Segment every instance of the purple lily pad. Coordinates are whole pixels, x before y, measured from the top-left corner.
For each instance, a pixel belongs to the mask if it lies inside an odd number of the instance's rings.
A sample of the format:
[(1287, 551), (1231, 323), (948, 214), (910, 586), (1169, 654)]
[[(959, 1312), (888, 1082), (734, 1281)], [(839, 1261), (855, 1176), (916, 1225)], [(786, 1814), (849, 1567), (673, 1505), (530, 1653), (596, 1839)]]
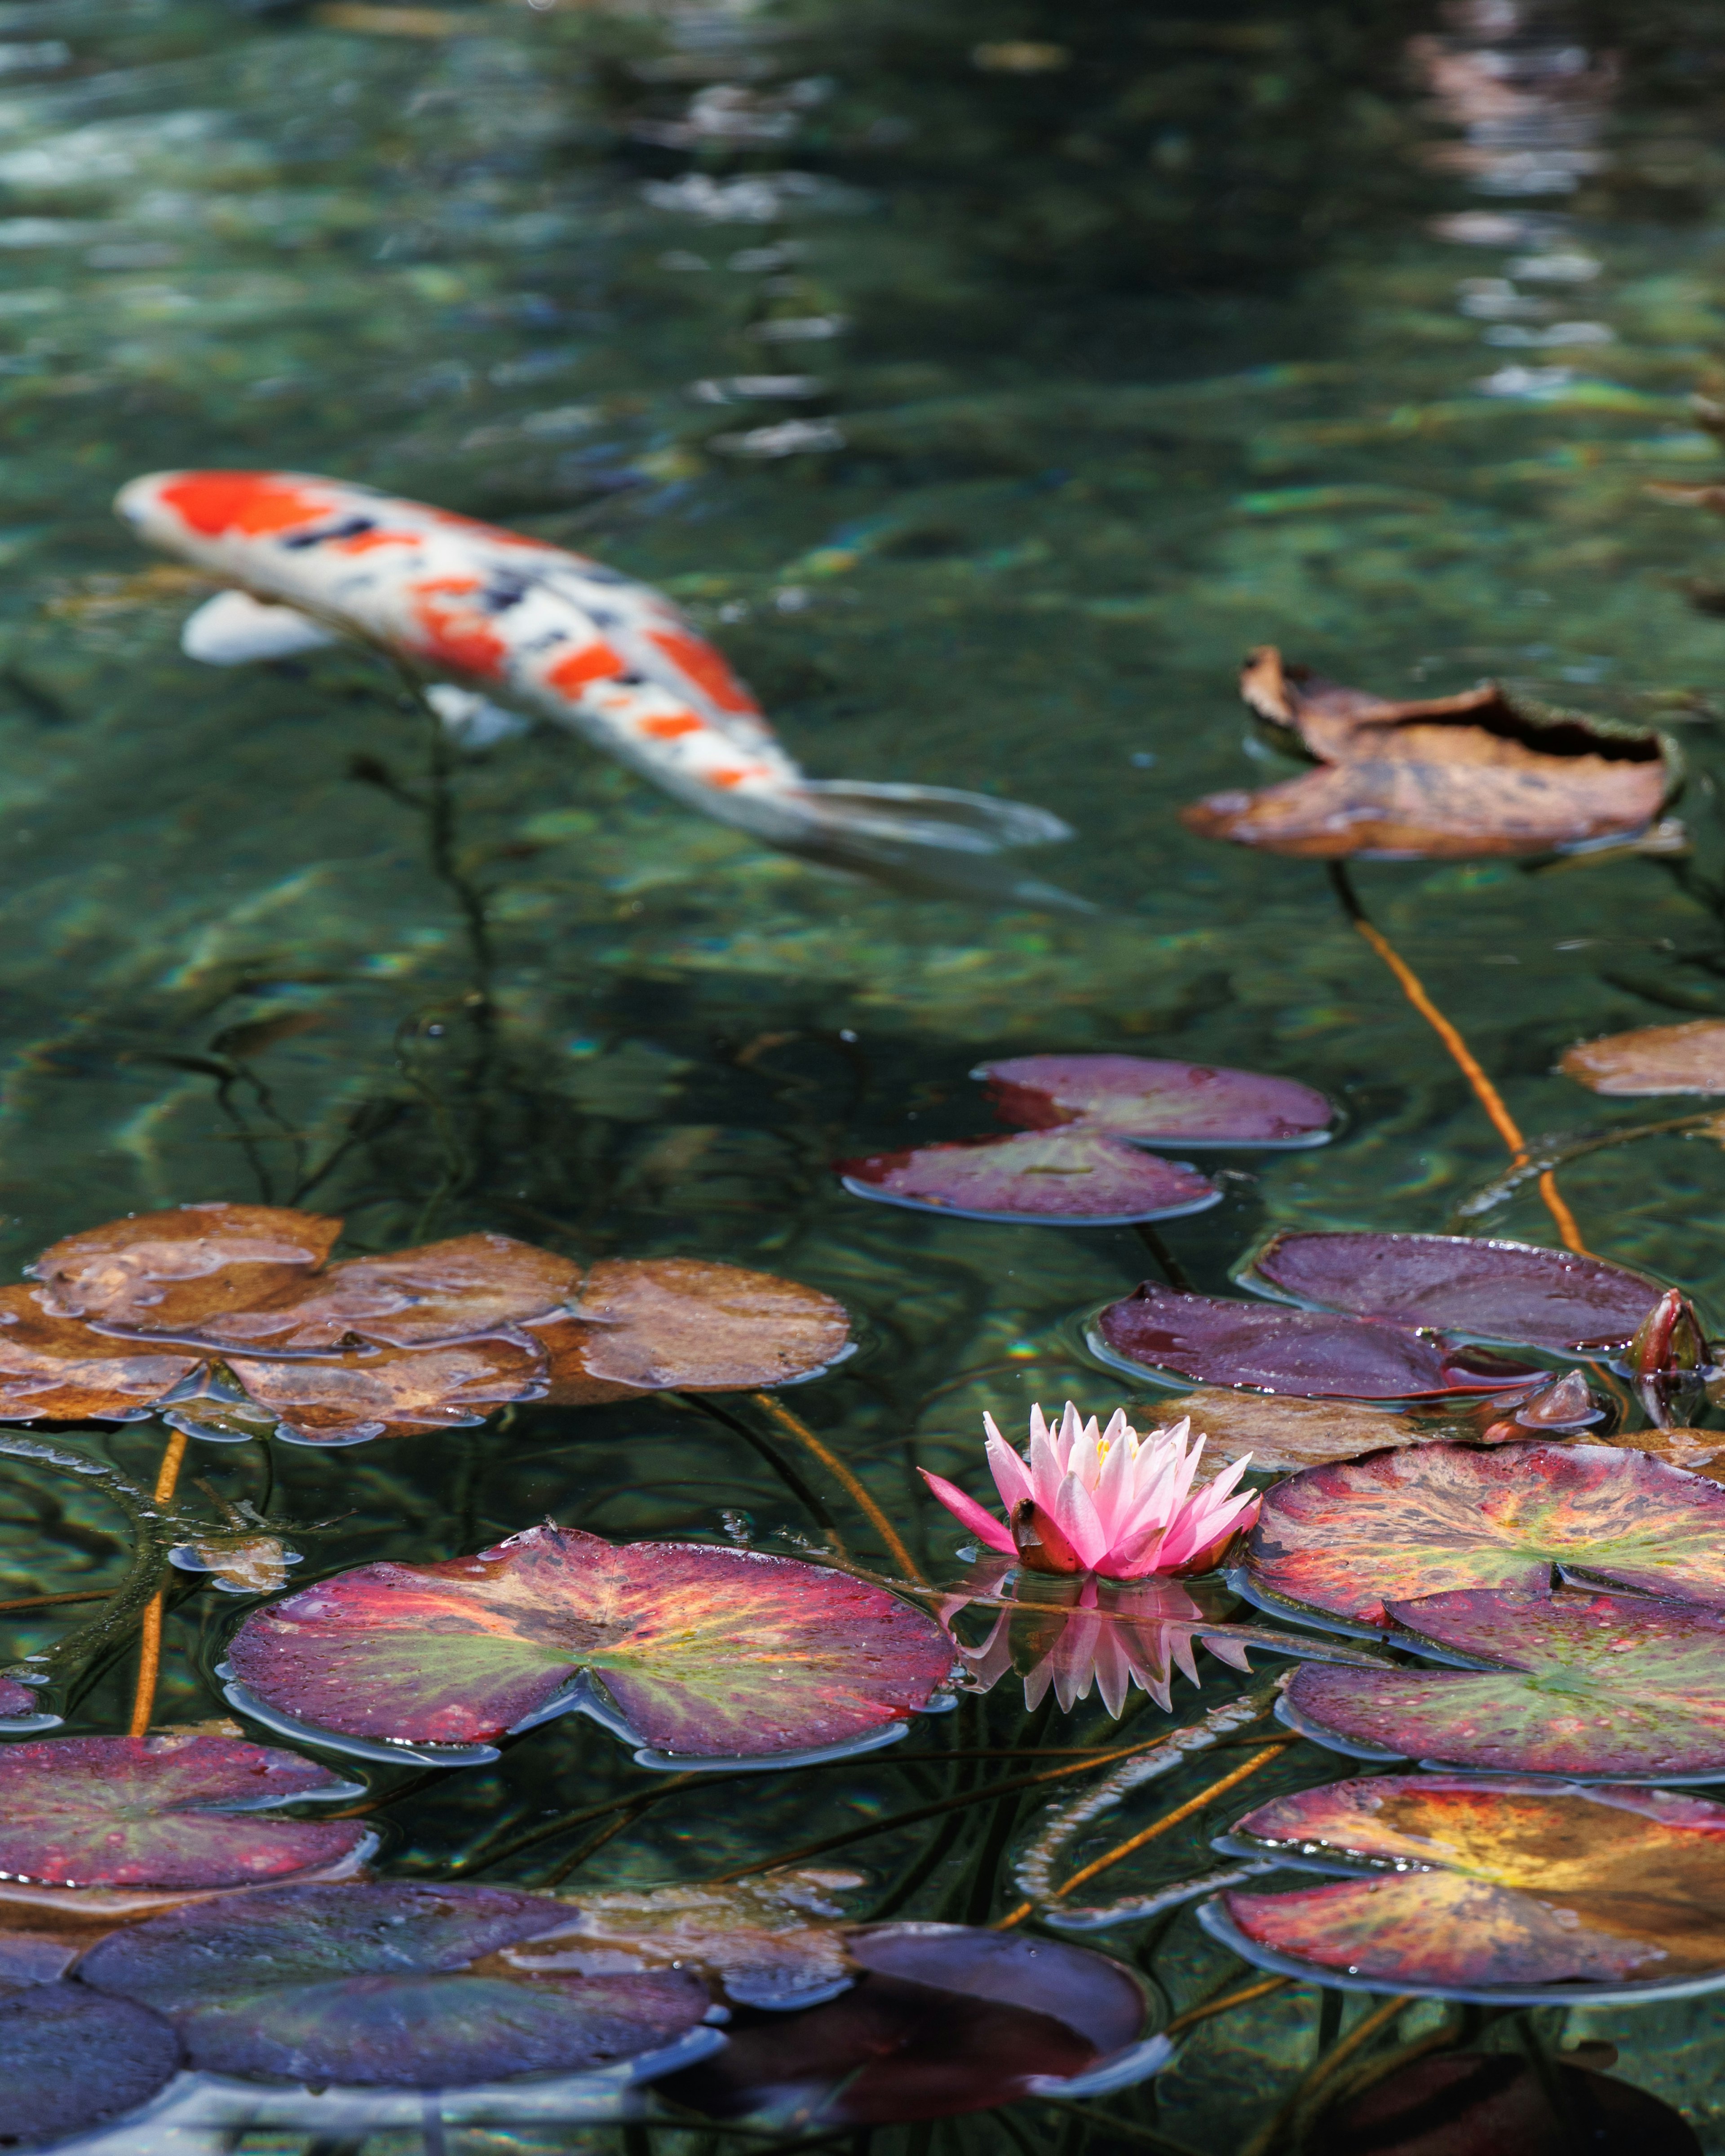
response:
[(1220, 1201), (1220, 1190), (1189, 1166), (1164, 1160), (1119, 1137), (1067, 1129), (936, 1143), (836, 1163), (845, 1188), (854, 1195), (957, 1217), (1012, 1223), (1112, 1226), (1198, 1213)]
[(361, 1793), (321, 1766), (291, 1753), (205, 1732), (186, 1731), (148, 1737), (64, 1738), (16, 1743), (0, 1751), (0, 1895), (95, 1888), (146, 1896), (220, 1891), (300, 1875), (352, 1870), (375, 1845), (375, 1836), (361, 1823), (258, 1817), (259, 1810), (290, 1801), (338, 1799)]
[(1072, 1126), (1137, 1141), (1211, 1147), (1293, 1147), (1315, 1146), (1327, 1139), (1335, 1111), (1323, 1095), (1293, 1080), (1219, 1066), (1121, 1055), (1050, 1055), (1016, 1058), (979, 1066), (970, 1075), (986, 1081), (988, 1095), (1002, 1120), (1033, 1131)]
[(9, 1678), (0, 1678), (0, 1737), (33, 1734), (59, 1725), (62, 1717), (44, 1710), (42, 1693), (34, 1687)]
[(1438, 1767), (1617, 1781), (1708, 1781), (1725, 1779), (1725, 1611), (1654, 1599), (1589, 1592), (1470, 1589), (1387, 1604), (1396, 1644), (1488, 1666), (1431, 1671), (1307, 1665), (1297, 1670), (1278, 1709), (1284, 1721), (1317, 1742), (1360, 1757), (1414, 1759)]
[[(1645, 2090), (1564, 2059), (1543, 2061), (1540, 2069), (1512, 2054), (1464, 2052), (1414, 2060), (1315, 2120), (1312, 2138), (1329, 2156), (1488, 2156), (1512, 2150), (1516, 2156), (1571, 2156), (1579, 2146), (1595, 2156), (1703, 2156), (1702, 2143), (1679, 2112)], [(1612, 2057), (1610, 2046), (1593, 2043), (1583, 2056)]]
[(391, 1884), (273, 1889), (179, 1909), (109, 1935), (85, 1958), (79, 1974), (95, 1991), (147, 2006), (174, 2024), (193, 2067), (245, 2077), (357, 2086), (456, 2087), (519, 2075), (590, 2071), (660, 2049), (700, 2025), (711, 2004), (705, 1984), (675, 1969), (592, 1977), (511, 1964), (500, 1950), (568, 1926), (570, 1907), (551, 1897), (472, 1887)]
[(1627, 1269), (1583, 1255), (1509, 1241), (1430, 1235), (1296, 1230), (1274, 1235), (1240, 1276), (1242, 1284), (1310, 1306), (1387, 1319), (1435, 1330), (1565, 1353), (1609, 1353), (1624, 1348), (1665, 1291), (1660, 1285)]
[(0, 2088), (4, 2091), (0, 2146), (20, 2151), (44, 2147), (122, 2118), (156, 2096), (180, 2066), (180, 2044), (171, 2025), (151, 2010), (124, 2000), (100, 1997), (76, 1982), (33, 1982), (0, 1999)]
[(1725, 1604), (1725, 1488), (1640, 1453), (1589, 1444), (1510, 1443), (1486, 1450), (1439, 1442), (1306, 1470), (1266, 1491), (1240, 1581), (1251, 1597), (1268, 1609), (1325, 1616), (1353, 1625), (1381, 1628), (1391, 1621), (1385, 1604), (1476, 1587), (1538, 1591), (1550, 1585), (1553, 1567), (1645, 1594), (1719, 1606)]
[(1725, 1987), (1725, 1807), (1686, 1794), (1433, 1773), (1341, 1782), (1276, 1798), (1243, 1818), (1216, 1845), (1223, 1852), (1345, 1875), (1342, 1881), (1291, 1892), (1226, 1892), (1199, 1910), (1205, 1929), (1252, 1963), (1331, 1986), (1514, 2004), (1563, 1999), (1578, 2003), (1680, 1995)]
[(719, 2118), (762, 2114), (808, 2127), (888, 2125), (973, 2112), (1034, 2094), (1051, 2094), (1105, 2062), (1119, 2061), (1119, 2087), (1156, 2070), (1168, 2047), (1132, 2049), (1145, 2020), (1146, 1995), (1132, 1970), (1104, 1955), (1044, 1938), (940, 1924), (912, 1922), (863, 1928), (845, 1935), (850, 1955), (865, 1973), (843, 1996), (799, 2014), (739, 2015), (725, 2050), (664, 2084), (673, 2099)]
[(691, 1765), (746, 1758), (768, 1763), (818, 1750), (891, 1740), (950, 1672), (954, 1650), (942, 1628), (911, 1604), (854, 1578), (799, 1560), (711, 1546), (650, 1543), (617, 1547), (592, 1534), (544, 1525), (471, 1557), (421, 1566), (379, 1563), (336, 1575), (249, 1615), (232, 1641), (228, 1667), (244, 1692), (229, 1697), (339, 1738), (396, 1746), (484, 1744), (564, 1708), (581, 1706), (633, 1742)]
[(1092, 1345), (1102, 1358), (1128, 1370), (1144, 1371), (1165, 1378), (1314, 1398), (1383, 1401), (1483, 1394), (1500, 1386), (1526, 1383), (1540, 1373), (1479, 1350), (1453, 1348), (1387, 1321), (1181, 1292), (1148, 1282), (1100, 1312)]

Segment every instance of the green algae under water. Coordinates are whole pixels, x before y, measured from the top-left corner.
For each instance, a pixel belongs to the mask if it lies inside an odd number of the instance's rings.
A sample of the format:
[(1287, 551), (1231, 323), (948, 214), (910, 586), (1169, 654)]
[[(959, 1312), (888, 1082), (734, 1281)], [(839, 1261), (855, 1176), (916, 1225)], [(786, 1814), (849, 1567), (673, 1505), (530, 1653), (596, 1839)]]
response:
[[(197, 1198), (302, 1202), (346, 1215), (354, 1250), (492, 1227), (586, 1257), (688, 1252), (784, 1272), (843, 1299), (864, 1348), (797, 1404), (940, 1568), (959, 1539), (913, 1471), (973, 1476), (982, 1412), (1117, 1399), (1072, 1322), (1146, 1270), (1135, 1235), (943, 1222), (846, 1197), (831, 1160), (988, 1127), (967, 1071), (989, 1055), (1109, 1048), (1285, 1072), (1346, 1103), (1348, 1131), (1320, 1152), (1240, 1157), (1220, 1206), (1165, 1231), (1193, 1285), (1211, 1291), (1271, 1225), (1435, 1229), (1504, 1157), (1475, 1099), (1339, 911), (1319, 867), (1205, 844), (1175, 820), (1182, 802), (1284, 773), (1247, 735), (1231, 675), (1256, 642), (1389, 695), (1436, 695), (1491, 673), (1553, 701), (1671, 726), (1690, 757), (1688, 887), (1660, 862), (1366, 865), (1358, 886), (1535, 1134), (1645, 1118), (1553, 1075), (1558, 1052), (1587, 1034), (1725, 1009), (1725, 947), (1700, 884), (1717, 874), (1725, 624), (1705, 610), (1711, 528), (1646, 489), (1719, 473), (1687, 400), (1725, 353), (1725, 44), (1699, 6), (1532, 15), (1508, 44), (1405, 7), (827, 4), (409, 8), (387, 35), (359, 9), (243, 11), (188, 0), (0, 5), (0, 957), (5, 1048), (0, 1222), (13, 1266), (77, 1225)], [(485, 1004), (453, 884), (429, 866), (420, 723), (360, 654), (218, 674), (181, 658), (177, 628), (198, 595), (141, 562), (106, 506), (123, 479), (168, 464), (286, 465), (380, 484), (583, 548), (669, 590), (731, 654), (812, 773), (993, 788), (1059, 811), (1081, 837), (1032, 865), (1099, 910), (1014, 913), (899, 896), (805, 867), (691, 815), (566, 737), (538, 732), (455, 759), (449, 868), (483, 895), (493, 963)], [(812, 1522), (732, 1433), (668, 1400), (588, 1412), (516, 1408), (483, 1429), (336, 1455), (198, 1448), (193, 1471), (300, 1522), (309, 1569), (465, 1551), (546, 1514), (615, 1536), (809, 1533)], [(1026, 1741), (1009, 1686), (912, 1738), (915, 1756), (663, 1798), (580, 1869), (593, 1885), (696, 1878), (909, 1808), (978, 1769), (940, 1753)], [(874, 2138), (889, 2152), (1243, 2145), (1312, 2058), (1319, 2005), (1301, 1987), (1204, 2025), (1155, 2088), (1111, 2100), (1117, 2128), (1040, 2107)], [(1592, 1249), (1677, 1281), (1725, 1322), (1717, 1145), (1678, 1137), (1590, 1154), (1563, 1181)], [(408, 1876), (504, 1825), (522, 1831), (643, 1784), (611, 1741), (576, 1721), (393, 1806), (389, 1861)], [(1540, 2013), (1543, 2042), (1597, 2039), (1725, 2150), (1717, 2004)], [(124, 1537), (99, 1500), (17, 1469), (0, 1512), (0, 1594), (62, 1594), (118, 1580)], [(1502, 142), (1432, 109), (1433, 53), (1552, 52), (1548, 117)], [(1011, 1902), (996, 1861), (1014, 1816), (987, 1804), (912, 1890), (911, 1913), (983, 1922)], [(1153, 1969), (1174, 2011), (1227, 1983), (1232, 1964), (1186, 1913), (1100, 1941)], [(170, 1615), (161, 1717), (216, 1712), (217, 1596)], [(617, 2147), (614, 2128), (449, 2132), (452, 2148)], [(926, 1828), (860, 1844), (877, 1907), (924, 1850)], [(123, 1727), (131, 1663), (98, 1669), (68, 1729)], [(1140, 1876), (1181, 1876), (1237, 1807), (1224, 1799)], [(581, 1847), (578, 1829), (487, 1876), (538, 1884)], [(1115, 1728), (1094, 1699), (1040, 1732), (1050, 1744), (1104, 1743)], [(159, 1429), (79, 1439), (148, 1477)], [(1550, 1240), (1531, 1188), (1474, 1226)], [(1297, 1748), (1253, 1785), (1263, 1796), (1335, 1772)], [(8, 1653), (39, 1650), (60, 1624), (10, 1616)], [(1181, 1718), (1235, 1684), (1210, 1661)], [(263, 2131), (208, 2148), (306, 2147)]]

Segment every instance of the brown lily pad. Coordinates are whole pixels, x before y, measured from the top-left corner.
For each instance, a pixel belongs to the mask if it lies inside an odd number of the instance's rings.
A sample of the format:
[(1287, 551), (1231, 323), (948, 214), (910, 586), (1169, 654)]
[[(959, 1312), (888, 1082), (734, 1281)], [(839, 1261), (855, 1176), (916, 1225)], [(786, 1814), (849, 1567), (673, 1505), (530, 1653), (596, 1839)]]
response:
[(40, 1419), (124, 1421), (140, 1418), (198, 1368), (199, 1358), (103, 1337), (78, 1319), (52, 1315), (41, 1307), (40, 1291), (22, 1285), (0, 1289), (0, 1420), (13, 1423)]
[(1639, 834), (1655, 821), (1676, 783), (1673, 754), (1657, 734), (1538, 705), (1489, 683), (1455, 696), (1423, 701), (1390, 700), (1322, 680), (1266, 647), (1251, 654), (1242, 674), (1242, 695), (1252, 711), (1317, 762), (1317, 770), (1257, 791), (1216, 793), (1182, 810), (1182, 822), (1198, 834), (1307, 858), (1450, 858), (1541, 853)]
[(224, 1311), (249, 1307), (290, 1287), (326, 1259), (342, 1225), (338, 1219), (287, 1209), (216, 1203), (133, 1215), (62, 1239), (40, 1255), (28, 1270), (44, 1285), (38, 1299), (46, 1313), (156, 1336), (176, 1333)]
[(1717, 1483), (1725, 1484), (1725, 1432), (1683, 1426), (1648, 1429), (1610, 1436), (1590, 1433), (1588, 1442), (1639, 1453)]
[(183, 1336), (213, 1346), (279, 1353), (329, 1353), (363, 1341), (399, 1348), (414, 1348), (493, 1334), (562, 1312), (573, 1301), (582, 1268), (571, 1260), (501, 1235), (480, 1233), (395, 1253), (348, 1260), (311, 1278), (299, 1280), (270, 1301), (218, 1312)]
[(701, 1259), (603, 1260), (588, 1272), (572, 1320), (558, 1320), (532, 1328), (551, 1353), (554, 1377), (548, 1399), (574, 1404), (637, 1391), (757, 1389), (810, 1377), (841, 1358), (850, 1348), (849, 1320), (842, 1305), (817, 1290), (770, 1275)]
[(232, 1358), (228, 1367), (253, 1403), (278, 1418), (277, 1435), (290, 1441), (312, 1445), (349, 1445), (430, 1430), (476, 1424), (505, 1403), (544, 1398), (548, 1367), (543, 1353), (531, 1342), (493, 1338), (417, 1349), (387, 1348), (316, 1360)]
[[(1191, 1420), (1193, 1430), (1206, 1437), (1205, 1468), (1219, 1468), (1250, 1453), (1255, 1470), (1286, 1472), (1361, 1455), (1383, 1448), (1413, 1445), (1448, 1434), (1441, 1426), (1423, 1425), (1410, 1416), (1348, 1401), (1260, 1395), (1219, 1386), (1203, 1385), (1179, 1398), (1178, 1407)], [(1143, 1411), (1153, 1421), (1167, 1412), (1165, 1405)]]
[(1600, 1095), (1618, 1097), (1725, 1094), (1725, 1020), (1703, 1019), (1681, 1024), (1641, 1028), (1574, 1045), (1564, 1051), (1558, 1065), (1562, 1072)]

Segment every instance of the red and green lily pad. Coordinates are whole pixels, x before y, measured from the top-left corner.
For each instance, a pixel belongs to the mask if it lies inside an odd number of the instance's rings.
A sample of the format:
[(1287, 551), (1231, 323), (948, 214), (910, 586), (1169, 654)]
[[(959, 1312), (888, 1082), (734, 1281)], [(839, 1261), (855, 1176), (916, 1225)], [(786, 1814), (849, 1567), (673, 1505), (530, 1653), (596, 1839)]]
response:
[(1292, 1615), (1380, 1629), (1391, 1622), (1385, 1604), (1471, 1588), (1540, 1590), (1552, 1584), (1554, 1568), (1582, 1580), (1725, 1607), (1725, 1488), (1643, 1454), (1594, 1445), (1532, 1443), (1481, 1450), (1438, 1443), (1306, 1470), (1266, 1491), (1237, 1584), (1263, 1607)]
[(1079, 2096), (1129, 2086), (1156, 2071), (1173, 2053), (1167, 2039), (1140, 2040), (1147, 2005), (1137, 1975), (1117, 1960), (1045, 1938), (927, 1922), (860, 1927), (845, 1934), (859, 1979), (842, 1996), (798, 2015), (741, 2015), (731, 2024), (726, 2047), (664, 2085), (672, 2100), (721, 2119), (746, 2116), (798, 2128), (885, 2125), (961, 2115), (1033, 2096)]
[(1226, 1067), (1122, 1055), (1072, 1055), (1022, 1056), (981, 1065), (970, 1075), (986, 1081), (988, 1094), (1002, 1120), (1025, 1129), (1042, 1130), (1081, 1126), (1086, 1131), (1148, 1142), (1230, 1147), (1279, 1148), (1319, 1145), (1329, 1137), (1334, 1109), (1324, 1096), (1296, 1081)]
[(229, 1700), (330, 1741), (438, 1759), (440, 1748), (480, 1748), (555, 1713), (579, 1707), (639, 1747), (647, 1764), (783, 1763), (893, 1740), (949, 1674), (955, 1653), (944, 1630), (915, 1606), (866, 1583), (801, 1560), (713, 1546), (646, 1543), (619, 1547), (591, 1534), (546, 1524), (470, 1557), (423, 1565), (377, 1563), (336, 1575), (248, 1615), (228, 1649)]
[(1725, 1779), (1725, 1610), (1647, 1597), (1564, 1589), (1551, 1593), (1519, 1589), (1469, 1589), (1387, 1604), (1395, 1644), (1476, 1666), (1430, 1671), (1306, 1665), (1295, 1672), (1278, 1712), (1303, 1734), (1347, 1753), (1471, 1770), (1616, 1781), (1698, 1782)]
[(1216, 1845), (1229, 1855), (1278, 1858), (1293, 1866), (1363, 1876), (1291, 1892), (1228, 1892), (1201, 1909), (1206, 1929), (1249, 1961), (1328, 1986), (1505, 2003), (1637, 1999), (1725, 1988), (1725, 1807), (1681, 1793), (1615, 1786), (1599, 1788), (1434, 1773), (1342, 1782), (1276, 1799), (1245, 1816)]
[(0, 2088), (4, 2090), (0, 2142), (9, 2152), (44, 2149), (121, 2120), (157, 2096), (181, 2066), (181, 2046), (172, 2025), (151, 2010), (126, 2000), (99, 1995), (78, 1982), (32, 1982), (0, 1998)]
[(593, 1977), (517, 1967), (501, 1951), (568, 1923), (570, 1907), (550, 1897), (469, 1887), (394, 1883), (274, 1889), (180, 1909), (112, 1933), (84, 1958), (79, 1977), (94, 1993), (141, 2005), (172, 2023), (192, 2067), (239, 2077), (358, 2087), (453, 2087), (523, 2075), (590, 2071), (662, 2049), (699, 2027), (711, 2003), (705, 1984), (673, 1969)]
[(1098, 1355), (1118, 1368), (1177, 1383), (1191, 1383), (1355, 1401), (1430, 1400), (1454, 1394), (1479, 1394), (1502, 1386), (1526, 1384), (1540, 1373), (1478, 1349), (1453, 1347), (1389, 1321), (1189, 1293), (1147, 1282), (1099, 1313), (1091, 1343)]
[(1214, 1184), (1186, 1164), (1167, 1161), (1118, 1137), (1078, 1128), (940, 1142), (836, 1163), (845, 1187), (853, 1194), (924, 1211), (1004, 1223), (1111, 1226), (1180, 1216), (1204, 1210), (1219, 1202), (1221, 1193)]
[(1594, 1257), (1509, 1241), (1431, 1235), (1343, 1231), (1282, 1231), (1271, 1238), (1240, 1276), (1242, 1284), (1307, 1306), (1384, 1319), (1449, 1333), (1572, 1353), (1611, 1353), (1625, 1348), (1665, 1292), (1661, 1283)]
[(376, 1845), (376, 1836), (360, 1821), (288, 1819), (259, 1815), (289, 1802), (340, 1800), (362, 1794), (357, 1786), (295, 1754), (205, 1731), (187, 1730), (143, 1737), (71, 1737), (13, 1743), (0, 1749), (0, 1899), (95, 1907), (89, 1890), (100, 1890), (100, 1907), (110, 1910), (301, 1876), (341, 1876), (356, 1870)]

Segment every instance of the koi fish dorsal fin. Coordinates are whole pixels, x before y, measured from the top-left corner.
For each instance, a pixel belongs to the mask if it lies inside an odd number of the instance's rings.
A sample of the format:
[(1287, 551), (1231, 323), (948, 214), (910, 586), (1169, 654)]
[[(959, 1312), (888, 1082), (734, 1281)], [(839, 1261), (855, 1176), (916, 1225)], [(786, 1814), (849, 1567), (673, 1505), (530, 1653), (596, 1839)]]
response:
[(184, 623), (179, 643), (186, 656), (208, 665), (228, 666), (291, 656), (338, 642), (336, 633), (304, 612), (285, 604), (262, 602), (238, 589), (220, 593), (201, 606)]

